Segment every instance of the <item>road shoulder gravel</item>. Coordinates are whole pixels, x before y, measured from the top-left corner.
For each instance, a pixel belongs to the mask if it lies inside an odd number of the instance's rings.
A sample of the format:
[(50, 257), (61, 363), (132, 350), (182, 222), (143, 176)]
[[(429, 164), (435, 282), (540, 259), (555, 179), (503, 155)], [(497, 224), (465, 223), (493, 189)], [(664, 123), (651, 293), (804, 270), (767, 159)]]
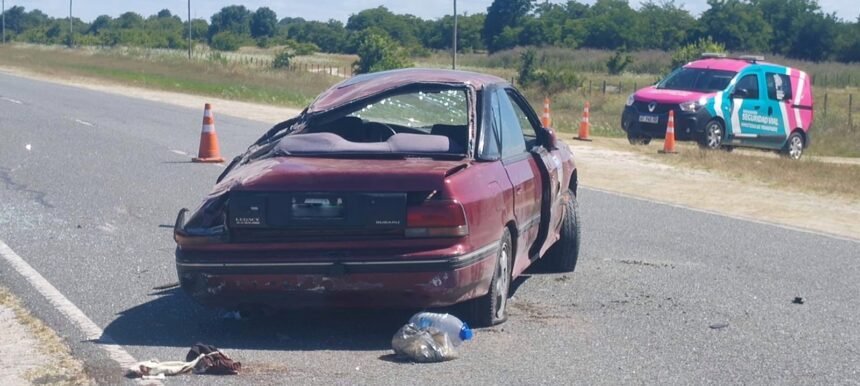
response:
[(34, 384), (54, 384), (83, 385), (92, 384), (84, 369), (83, 363), (73, 357), (69, 348), (58, 335), (40, 320), (31, 315), (7, 289), (0, 287), (0, 353), (0, 384), (7, 385)]

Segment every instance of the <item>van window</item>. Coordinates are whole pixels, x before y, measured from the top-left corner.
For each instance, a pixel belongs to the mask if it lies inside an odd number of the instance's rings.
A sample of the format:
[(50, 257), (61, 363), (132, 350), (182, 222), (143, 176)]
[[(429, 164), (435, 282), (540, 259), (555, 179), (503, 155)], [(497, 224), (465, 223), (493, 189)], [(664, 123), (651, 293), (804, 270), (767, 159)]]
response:
[(756, 74), (750, 74), (741, 78), (736, 85), (735, 90), (739, 90), (743, 89), (747, 90), (747, 95), (744, 99), (759, 99), (759, 87), (758, 78)]
[(792, 91), (791, 78), (786, 74), (766, 73), (767, 90), (769, 99), (779, 101), (792, 100)]

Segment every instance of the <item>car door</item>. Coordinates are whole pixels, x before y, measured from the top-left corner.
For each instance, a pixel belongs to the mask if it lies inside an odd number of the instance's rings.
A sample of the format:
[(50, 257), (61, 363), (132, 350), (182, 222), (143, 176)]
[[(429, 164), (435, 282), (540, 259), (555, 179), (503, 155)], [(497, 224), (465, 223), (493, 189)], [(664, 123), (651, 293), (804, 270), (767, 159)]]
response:
[(759, 71), (745, 73), (736, 84), (732, 96), (733, 109), (732, 120), (732, 131), (733, 139), (744, 145), (759, 146), (765, 145), (770, 137), (778, 131), (778, 126), (773, 122), (773, 118), (767, 115), (767, 104), (764, 99), (761, 90), (763, 89), (761, 75)]
[(764, 76), (767, 92), (765, 102), (767, 106), (768, 115), (777, 126), (777, 130), (765, 138), (767, 146), (775, 149), (782, 148), (792, 129), (788, 113), (792, 110), (792, 81), (790, 76), (783, 72), (773, 72), (765, 70)]
[(538, 234), (529, 255), (533, 259), (539, 257), (544, 250), (549, 247), (549, 243), (553, 241), (548, 238), (549, 232), (557, 228), (562, 217), (562, 195), (563, 169), (558, 149), (549, 149), (540, 142), (538, 133), (543, 129), (537, 115), (523, 96), (513, 89), (507, 89), (506, 91), (512, 102), (526, 141), (527, 149), (538, 164), (540, 180), (537, 184), (541, 190), (541, 217)]
[[(538, 235), (541, 216), (541, 201), (540, 170), (535, 159), (528, 151), (525, 137), (512, 103), (504, 88), (496, 87), (490, 92), (493, 109), (500, 127), (501, 145), (501, 160), (514, 191), (513, 200), (515, 218), (517, 225), (517, 257), (527, 256)], [(528, 265), (528, 259), (515, 258), (514, 274), (520, 272)]]

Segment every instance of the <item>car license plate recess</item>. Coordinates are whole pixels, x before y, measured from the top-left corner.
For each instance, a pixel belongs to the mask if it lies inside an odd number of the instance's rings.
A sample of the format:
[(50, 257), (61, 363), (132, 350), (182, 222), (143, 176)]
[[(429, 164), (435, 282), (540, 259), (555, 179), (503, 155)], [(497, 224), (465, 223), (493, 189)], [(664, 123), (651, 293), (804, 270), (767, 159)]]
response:
[(264, 228), (268, 229), (359, 228), (367, 229), (382, 228), (405, 228), (407, 199), (406, 193), (366, 193), (362, 192), (340, 193), (301, 193), (295, 192), (287, 193), (233, 192), (228, 205), (228, 223), (231, 228), (243, 229)]
[(657, 124), (659, 121), (659, 117), (656, 115), (640, 115), (639, 118), (639, 122), (646, 123)]

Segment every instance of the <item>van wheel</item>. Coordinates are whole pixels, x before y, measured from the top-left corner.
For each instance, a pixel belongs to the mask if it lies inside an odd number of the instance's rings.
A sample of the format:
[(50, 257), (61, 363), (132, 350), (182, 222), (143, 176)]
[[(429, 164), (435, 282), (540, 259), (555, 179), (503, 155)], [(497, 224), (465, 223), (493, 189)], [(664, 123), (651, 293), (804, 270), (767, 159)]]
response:
[(465, 305), (467, 314), (470, 324), (476, 327), (488, 327), (502, 323), (507, 320), (507, 302), (510, 290), (512, 265), (513, 261), (512, 246), (510, 231), (506, 227), (500, 242), (494, 274), (487, 294), (479, 298), (468, 301)]
[(543, 259), (547, 268), (555, 272), (574, 272), (577, 263), (580, 247), (580, 238), (581, 234), (577, 200), (573, 192), (569, 190), (568, 199), (564, 211), (564, 216), (560, 232), (560, 238), (547, 252)]
[(704, 133), (699, 140), (699, 144), (700, 148), (710, 150), (716, 150), (721, 148), (724, 131), (723, 124), (716, 120), (711, 120), (706, 125)]
[(799, 160), (802, 156), (804, 151), (804, 143), (803, 136), (799, 132), (795, 131), (790, 135), (786, 144), (781, 153), (788, 158), (795, 160)]
[(632, 135), (628, 135), (628, 140), (631, 145), (647, 145), (651, 142), (651, 138), (649, 137)]

